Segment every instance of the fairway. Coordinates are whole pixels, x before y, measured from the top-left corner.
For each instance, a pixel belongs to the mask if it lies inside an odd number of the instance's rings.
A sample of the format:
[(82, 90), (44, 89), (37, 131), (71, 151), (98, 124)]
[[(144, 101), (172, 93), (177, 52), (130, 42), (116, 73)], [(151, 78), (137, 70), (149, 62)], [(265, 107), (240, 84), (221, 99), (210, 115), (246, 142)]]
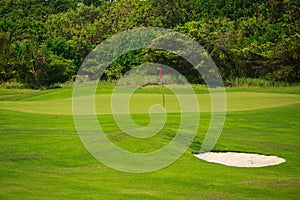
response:
[[(283, 158), (287, 161), (279, 165), (259, 168), (239, 168), (210, 163), (198, 159), (191, 154), (199, 151), (209, 125), (211, 108), (210, 96), (206, 89), (195, 87), (195, 92), (199, 101), (201, 117), (197, 135), (192, 145), (179, 159), (169, 166), (158, 171), (148, 173), (134, 174), (117, 171), (106, 166), (94, 158), (85, 148), (81, 142), (74, 125), (72, 113), (72, 89), (38, 90), (0, 90), (0, 185), (0, 199), (173, 199), (275, 199), (297, 199), (300, 195), (300, 122), (300, 86), (281, 88), (252, 88), (248, 89), (228, 88), (226, 93), (227, 99), (227, 115), (223, 131), (213, 151), (229, 151), (246, 152), (278, 156)], [(161, 148), (175, 136), (180, 120), (180, 106), (175, 95), (168, 91), (166, 93), (166, 109), (168, 116), (165, 126), (158, 134), (148, 139), (134, 138), (123, 133), (116, 124), (111, 113), (111, 95), (113, 88), (109, 86), (98, 87), (95, 97), (96, 111), (99, 122), (110, 140), (120, 147), (132, 152), (149, 152)], [(131, 115), (135, 122), (141, 125), (145, 125), (149, 123), (148, 109), (154, 104), (162, 104), (160, 87), (138, 89), (129, 101)]]

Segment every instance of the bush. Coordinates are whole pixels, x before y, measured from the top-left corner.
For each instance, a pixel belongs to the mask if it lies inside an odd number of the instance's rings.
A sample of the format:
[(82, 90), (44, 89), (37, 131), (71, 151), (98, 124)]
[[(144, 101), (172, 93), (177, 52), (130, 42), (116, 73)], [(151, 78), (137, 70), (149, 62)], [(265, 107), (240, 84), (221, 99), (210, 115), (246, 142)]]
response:
[(275, 81), (257, 78), (233, 78), (235, 79), (230, 79), (225, 81), (225, 86), (232, 87), (240, 87), (244, 88), (255, 87), (283, 87), (293, 85), (287, 82)]
[(10, 82), (5, 82), (1, 84), (0, 83), (0, 88), (7, 89), (23, 89), (27, 88), (25, 84), (23, 83), (18, 82), (14, 81)]

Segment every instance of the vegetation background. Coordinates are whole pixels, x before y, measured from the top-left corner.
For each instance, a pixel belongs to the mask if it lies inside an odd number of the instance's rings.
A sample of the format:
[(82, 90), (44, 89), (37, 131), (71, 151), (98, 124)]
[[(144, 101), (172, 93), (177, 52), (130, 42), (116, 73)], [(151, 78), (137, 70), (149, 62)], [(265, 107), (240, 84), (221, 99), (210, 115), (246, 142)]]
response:
[[(271, 85), (276, 82), (294, 83), (300, 81), (300, 37), (299, 33), (300, 25), (300, 2), (296, 0), (167, 0), (118, 0), (114, 1), (108, 0), (1, 0), (0, 5), (0, 83), (11, 82), (20, 87), (29, 87), (33, 88), (50, 87), (59, 82), (63, 83), (73, 79), (79, 67), (88, 53), (104, 40), (119, 32), (141, 27), (161, 27), (173, 29), (189, 36), (201, 44), (209, 53), (216, 63), (227, 85), (235, 84), (236, 79), (246, 80), (255, 78), (268, 81)], [(106, 71), (102, 79), (110, 81), (117, 79), (129, 69), (133, 68), (141, 63), (149, 61), (162, 61), (177, 69), (184, 74), (191, 74), (188, 80), (192, 83), (203, 83), (198, 74), (189, 73), (191, 69), (185, 62), (164, 52), (156, 54), (147, 49), (128, 53), (115, 61)]]

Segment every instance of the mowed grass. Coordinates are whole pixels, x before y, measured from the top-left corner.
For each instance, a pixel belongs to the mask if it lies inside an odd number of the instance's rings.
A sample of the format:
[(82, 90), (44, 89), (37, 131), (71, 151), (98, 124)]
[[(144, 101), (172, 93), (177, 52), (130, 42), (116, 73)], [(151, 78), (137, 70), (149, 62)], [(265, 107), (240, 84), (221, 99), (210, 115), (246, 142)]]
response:
[[(190, 148), (184, 155), (171, 165), (158, 171), (141, 174), (133, 174), (121, 172), (107, 167), (90, 155), (81, 143), (73, 122), (71, 99), (72, 89), (62, 89), (41, 91), (25, 90), (0, 90), (1, 97), (0, 106), (0, 199), (275, 199), (298, 199), (300, 195), (300, 126), (299, 122), (300, 112), (300, 87), (253, 89), (243, 89), (231, 88), (227, 89), (227, 97), (228, 113), (223, 131), (214, 150), (221, 151), (232, 151), (251, 152), (269, 155), (275, 155), (285, 158), (286, 162), (280, 165), (260, 168), (239, 168), (210, 163), (200, 160), (193, 156), (191, 152), (199, 151), (210, 120), (210, 103), (207, 89), (195, 86), (196, 93), (200, 103), (201, 115), (198, 134)], [(180, 119), (177, 99), (168, 90), (166, 95), (168, 116), (164, 129), (156, 136), (146, 139), (137, 139), (124, 134), (116, 125), (110, 111), (110, 94), (114, 88), (107, 86), (98, 89), (96, 95), (96, 109), (98, 114), (99, 122), (109, 138), (118, 146), (133, 152), (148, 152), (162, 147), (170, 141), (176, 133)], [(138, 123), (144, 125), (150, 122), (147, 111), (152, 104), (161, 103), (160, 88), (151, 87), (138, 90), (131, 99), (130, 107), (133, 119)]]
[[(59, 89), (57, 90), (39, 91), (21, 90), (0, 90), (1, 95), (0, 100), (1, 102), (0, 109), (5, 109), (29, 113), (63, 115), (72, 115), (72, 89)], [(248, 91), (232, 89), (227, 89), (227, 111), (241, 111), (262, 109), (285, 106), (299, 103), (299, 95), (293, 89), (298, 87), (292, 87), (289, 89), (281, 88), (287, 91), (282, 95), (279, 88), (277, 93), (273, 90), (269, 90), (272, 92), (263, 92), (263, 90), (259, 89), (253, 91), (249, 90)], [(147, 88), (138, 90), (131, 98), (130, 107), (130, 113), (147, 113), (152, 104), (161, 104), (162, 100), (161, 91), (159, 87), (155, 87), (153, 88)], [(111, 114), (111, 102), (113, 90), (110, 86), (107, 88), (99, 88), (95, 94), (96, 108), (97, 114)], [(198, 99), (201, 111), (210, 113), (211, 109), (210, 95), (205, 88), (196, 89), (196, 95)], [(169, 91), (167, 91), (165, 96), (166, 100), (166, 108), (167, 112), (180, 112), (180, 106), (177, 100), (176, 95)], [(287, 94), (289, 92), (292, 94)]]

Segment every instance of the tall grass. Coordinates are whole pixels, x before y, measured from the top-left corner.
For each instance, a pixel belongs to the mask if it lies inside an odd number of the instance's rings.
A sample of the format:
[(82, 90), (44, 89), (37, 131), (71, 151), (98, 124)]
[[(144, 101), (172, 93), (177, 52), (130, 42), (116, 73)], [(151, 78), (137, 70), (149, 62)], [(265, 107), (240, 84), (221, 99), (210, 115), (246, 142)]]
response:
[(27, 88), (27, 85), (23, 83), (19, 83), (19, 82), (14, 81), (12, 82), (5, 82), (0, 84), (0, 88), (3, 89), (23, 89)]
[[(69, 81), (68, 81), (64, 83), (55, 83), (51, 85), (48, 87), (46, 88), (49, 89), (66, 88), (73, 88), (74, 86), (74, 82), (75, 81), (71, 80)], [(113, 86), (117, 83), (116, 82), (115, 80), (109, 81), (104, 80), (100, 80), (98, 83), (98, 86)], [(91, 86), (95, 84), (95, 82), (94, 81), (90, 81), (86, 80), (87, 81), (82, 82), (82, 86)]]
[[(153, 84), (154, 85), (159, 84), (162, 82), (158, 76), (156, 75), (132, 75), (132, 74), (129, 76), (123, 76), (117, 83), (117, 85), (122, 86), (138, 86), (149, 85)], [(163, 80), (164, 84), (169, 84), (167, 85), (174, 84), (184, 84), (187, 82), (182, 76), (168, 75), (164, 75)]]
[(274, 81), (258, 78), (235, 78), (233, 79), (225, 80), (225, 85), (229, 87), (233, 87), (250, 88), (257, 87), (261, 88), (266, 87), (285, 87), (294, 85), (298, 85), (294, 83), (283, 82), (281, 81)]
[[(225, 86), (229, 87), (248, 88), (256, 88), (275, 87), (279, 87), (296, 86), (300, 85), (300, 83), (291, 83), (280, 81), (275, 81), (258, 78), (235, 78), (231, 79), (228, 79), (224, 81)], [(154, 85), (162, 83), (158, 76), (150, 75), (140, 76), (142, 75), (131, 75), (129, 76), (124, 76), (119, 80), (110, 80), (112, 81), (100, 80), (98, 85), (105, 86), (113, 86), (117, 85), (122, 86), (138, 86), (149, 85), (153, 84)], [(33, 88), (26, 84), (14, 81), (12, 82), (5, 82), (0, 84), (0, 89), (20, 89)], [(168, 75), (164, 75), (163, 80), (164, 83), (169, 85), (174, 84), (184, 84), (187, 82), (180, 76)], [(46, 89), (67, 88), (71, 88), (74, 86), (74, 82), (75, 81), (71, 80), (64, 83), (54, 83), (47, 87), (41, 87), (37, 89)], [(85, 81), (83, 85), (89, 85), (94, 84), (94, 82)]]

